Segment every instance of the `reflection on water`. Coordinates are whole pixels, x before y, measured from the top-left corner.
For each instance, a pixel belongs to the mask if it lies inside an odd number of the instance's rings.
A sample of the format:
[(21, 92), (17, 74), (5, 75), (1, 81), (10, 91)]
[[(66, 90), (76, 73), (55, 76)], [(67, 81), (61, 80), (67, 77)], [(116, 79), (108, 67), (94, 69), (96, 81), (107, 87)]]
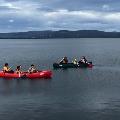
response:
[[(31, 64), (35, 64), (39, 69), (51, 69), (53, 72), (53, 79), (37, 79), (33, 80), (27, 79), (6, 79), (0, 78), (0, 120), (48, 120), (71, 120), (75, 119), (88, 120), (107, 120), (120, 119), (120, 97), (119, 93), (120, 89), (120, 55), (119, 57), (120, 50), (119, 46), (120, 42), (119, 39), (59, 39), (27, 40), (14, 40), (0, 40), (0, 50), (2, 51), (0, 55), (0, 69), (2, 66), (7, 61), (14, 70), (16, 65), (22, 65), (23, 70), (27, 70)], [(58, 61), (62, 56), (67, 56), (71, 62), (73, 57), (79, 59), (81, 55), (85, 55), (90, 60), (92, 60), (95, 66), (91, 69), (74, 69), (74, 68), (63, 70), (64, 69), (53, 70), (52, 66), (53, 62)]]

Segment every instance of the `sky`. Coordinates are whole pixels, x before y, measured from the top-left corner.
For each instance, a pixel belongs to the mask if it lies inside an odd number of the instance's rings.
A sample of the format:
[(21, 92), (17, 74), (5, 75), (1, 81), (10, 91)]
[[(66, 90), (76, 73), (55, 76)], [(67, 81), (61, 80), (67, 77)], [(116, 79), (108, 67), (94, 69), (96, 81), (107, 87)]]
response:
[(31, 31), (52, 30), (92, 30), (111, 31), (120, 31), (120, 26), (120, 0), (0, 0), (0, 32), (16, 32)]

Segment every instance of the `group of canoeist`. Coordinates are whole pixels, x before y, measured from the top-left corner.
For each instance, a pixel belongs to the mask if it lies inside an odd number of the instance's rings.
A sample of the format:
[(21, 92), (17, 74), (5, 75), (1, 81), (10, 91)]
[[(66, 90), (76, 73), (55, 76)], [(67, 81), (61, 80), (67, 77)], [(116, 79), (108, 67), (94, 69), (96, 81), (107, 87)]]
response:
[[(8, 63), (5, 63), (3, 68), (3, 72), (8, 73), (14, 73), (14, 72), (19, 74), (20, 73), (24, 72), (21, 70), (21, 65), (17, 66), (15, 71), (12, 70), (11, 67), (10, 68)], [(28, 73), (34, 73), (38, 71), (33, 63), (28, 70)]]
[[(81, 56), (83, 57), (79, 59), (81, 60), (77, 61), (77, 59), (75, 59), (71, 62), (74, 64), (89, 64), (85, 56)], [(68, 59), (65, 55), (65, 57), (63, 57), (61, 61), (60, 60), (59, 64), (67, 64), (68, 63)]]
[[(15, 73), (13, 72), (18, 73), (23, 73), (23, 71), (21, 69), (21, 65), (17, 66), (15, 71), (12, 70), (11, 67), (9, 67), (8, 63), (5, 63), (3, 68), (3, 72), (8, 73)], [(89, 63), (86, 58), (85, 56), (81, 56), (83, 57), (79, 59), (81, 60), (77, 61), (77, 59), (75, 59), (71, 62), (74, 64), (78, 65), (85, 64), (89, 64)], [(38, 71), (33, 63), (28, 70), (27, 72), (30, 73), (34, 73)], [(68, 63), (68, 59), (66, 56), (64, 57), (60, 60), (59, 64), (67, 64)]]

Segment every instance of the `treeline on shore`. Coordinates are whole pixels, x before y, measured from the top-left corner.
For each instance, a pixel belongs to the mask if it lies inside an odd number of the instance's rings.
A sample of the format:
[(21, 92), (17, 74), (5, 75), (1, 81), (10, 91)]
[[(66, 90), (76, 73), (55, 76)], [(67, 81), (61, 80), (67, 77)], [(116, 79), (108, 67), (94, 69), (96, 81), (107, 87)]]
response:
[(107, 32), (95, 30), (83, 30), (73, 31), (65, 30), (53, 31), (47, 30), (49, 31), (36, 31), (20, 32), (4, 33), (0, 33), (0, 39), (43, 39), (58, 38), (120, 38), (120, 32)]

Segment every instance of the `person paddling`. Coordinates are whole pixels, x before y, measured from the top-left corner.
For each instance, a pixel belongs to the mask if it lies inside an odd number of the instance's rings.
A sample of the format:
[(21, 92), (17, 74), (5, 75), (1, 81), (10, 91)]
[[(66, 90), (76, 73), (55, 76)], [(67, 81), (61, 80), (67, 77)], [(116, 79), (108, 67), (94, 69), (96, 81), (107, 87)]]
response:
[(68, 58), (65, 56), (60, 62), (60, 64), (67, 64), (68, 62)]
[(84, 57), (86, 56), (82, 56), (82, 57), (79, 62), (79, 64), (87, 64), (88, 63), (86, 58)]
[(29, 73), (36, 73), (37, 71), (34, 64), (32, 64), (30, 68), (28, 70)]
[(3, 72), (8, 73), (14, 73), (13, 69), (12, 71), (11, 69), (8, 64), (9, 63), (5, 63), (3, 68)]
[(77, 65), (78, 63), (77, 59), (75, 59), (71, 62), (73, 62), (73, 64)]
[(17, 74), (22, 73), (21, 69), (21, 65), (20, 65), (16, 67), (16, 72)]

